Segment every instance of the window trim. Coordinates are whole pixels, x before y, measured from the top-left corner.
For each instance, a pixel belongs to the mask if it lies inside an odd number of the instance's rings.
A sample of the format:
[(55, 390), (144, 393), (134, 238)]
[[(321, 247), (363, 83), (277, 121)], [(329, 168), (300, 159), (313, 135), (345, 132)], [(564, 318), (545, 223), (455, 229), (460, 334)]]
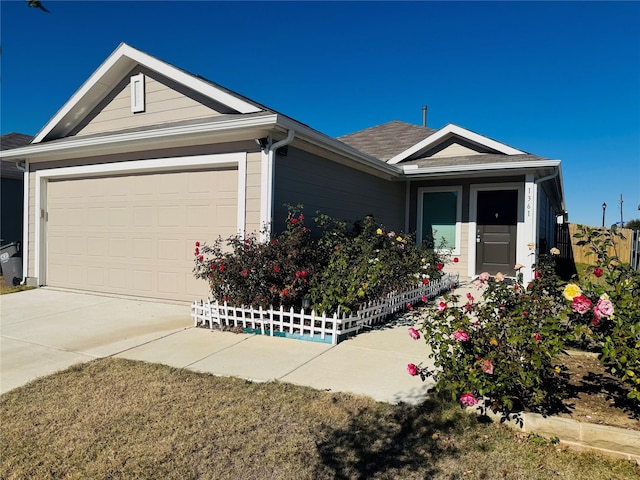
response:
[[(443, 249), (447, 252), (453, 255), (460, 255), (462, 240), (462, 195), (463, 189), (460, 184), (455, 186), (433, 187), (420, 187), (417, 191), (417, 213), (416, 236), (416, 240), (418, 244), (422, 244), (423, 224), (423, 216), (424, 194), (427, 193), (457, 192), (456, 218), (455, 232), (456, 238), (456, 245), (452, 248)], [(442, 249), (436, 249), (437, 252)]]

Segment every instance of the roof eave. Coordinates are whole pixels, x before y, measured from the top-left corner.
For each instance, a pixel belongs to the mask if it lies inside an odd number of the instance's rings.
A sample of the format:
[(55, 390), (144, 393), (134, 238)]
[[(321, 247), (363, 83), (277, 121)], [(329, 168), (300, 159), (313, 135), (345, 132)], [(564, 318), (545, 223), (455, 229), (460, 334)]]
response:
[(258, 117), (231, 119), (229, 120), (182, 126), (175, 126), (150, 130), (122, 133), (116, 133), (112, 135), (96, 137), (77, 137), (66, 141), (42, 143), (0, 152), (0, 157), (4, 160), (17, 161), (27, 159), (31, 162), (42, 160), (46, 161), (84, 155), (91, 156), (146, 150), (151, 147), (155, 149), (206, 143), (215, 138), (225, 137), (229, 139), (252, 138), (259, 138), (267, 135), (276, 126), (278, 117), (275, 113)]
[(511, 174), (518, 171), (527, 172), (538, 169), (549, 168), (560, 168), (561, 160), (534, 160), (532, 161), (512, 162), (508, 163), (504, 162), (500, 162), (483, 164), (472, 164), (452, 166), (419, 167), (416, 165), (403, 165), (402, 171), (408, 177), (456, 176), (462, 175), (483, 174), (489, 173), (494, 174), (498, 172), (504, 173), (505, 171)]

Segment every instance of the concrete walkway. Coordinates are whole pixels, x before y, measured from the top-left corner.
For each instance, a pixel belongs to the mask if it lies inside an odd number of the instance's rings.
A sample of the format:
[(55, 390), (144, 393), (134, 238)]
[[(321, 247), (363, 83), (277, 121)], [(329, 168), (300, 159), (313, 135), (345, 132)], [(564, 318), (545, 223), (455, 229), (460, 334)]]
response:
[[(427, 348), (423, 340), (413, 341), (408, 335), (408, 324), (364, 332), (335, 346), (291, 339), (216, 331), (191, 326), (190, 305), (103, 296), (41, 288), (0, 297), (0, 393), (4, 393), (37, 378), (79, 363), (110, 356), (151, 362), (224, 376), (233, 376), (256, 381), (277, 380), (319, 389), (363, 394), (383, 402), (416, 404), (421, 402), (431, 384), (409, 375), (406, 369), (408, 363), (427, 363)], [(583, 424), (574, 420), (523, 413), (524, 425), (514, 427), (561, 439), (562, 443), (581, 449), (593, 449), (612, 456), (640, 461), (640, 432), (598, 425)], [(472, 288), (463, 286), (455, 291), (463, 298)]]
[(219, 375), (240, 377), (256, 381), (277, 380), (322, 389), (368, 395), (376, 400), (394, 403), (403, 402), (414, 404), (421, 402), (430, 384), (408, 374), (406, 368), (408, 363), (426, 363), (427, 348), (422, 340), (414, 341), (407, 334), (408, 325), (365, 332), (336, 346), (283, 338), (215, 331), (192, 327), (189, 304), (162, 303), (41, 288), (0, 297), (0, 394), (33, 380), (78, 363), (109, 356), (153, 362)]

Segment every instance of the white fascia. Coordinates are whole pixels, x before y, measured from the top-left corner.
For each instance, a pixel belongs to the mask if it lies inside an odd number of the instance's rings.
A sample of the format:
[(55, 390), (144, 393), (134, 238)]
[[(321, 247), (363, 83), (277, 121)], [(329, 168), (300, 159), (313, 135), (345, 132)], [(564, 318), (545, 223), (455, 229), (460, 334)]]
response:
[(526, 153), (502, 143), (458, 126), (452, 124), (448, 124), (440, 130), (406, 150), (388, 160), (387, 163), (392, 164), (396, 164), (418, 152), (432, 147), (451, 136), (455, 135), (505, 154), (510, 155), (524, 154)]
[(113, 52), (75, 93), (34, 138), (33, 143), (40, 143), (64, 118), (68, 114), (93, 90), (91, 98), (98, 98), (107, 93), (111, 87), (112, 83), (108, 81), (102, 81), (109, 71), (113, 68), (117, 68), (119, 64), (123, 67), (122, 75), (137, 63), (142, 65), (161, 74), (241, 113), (255, 113), (263, 110), (256, 106), (213, 85), (134, 48), (122, 42), (119, 47)]
[(31, 145), (2, 152), (0, 157), (7, 160), (15, 160), (25, 158), (36, 160), (40, 157), (50, 160), (52, 154), (70, 155), (71, 154), (78, 155), (84, 152), (91, 152), (91, 157), (101, 153), (107, 153), (109, 149), (124, 145), (147, 142), (159, 148), (165, 143), (178, 139), (201, 137), (208, 137), (212, 134), (230, 132), (244, 129), (261, 128), (271, 128), (276, 124), (277, 114), (243, 118), (192, 125), (177, 126), (151, 130), (123, 133), (97, 137), (77, 137), (72, 140)]
[(166, 172), (178, 169), (183, 170), (211, 167), (216, 168), (235, 165), (238, 169), (237, 200), (238, 209), (237, 216), (237, 232), (242, 233), (245, 229), (247, 152), (242, 152), (232, 153), (201, 155), (118, 162), (81, 166), (46, 169), (36, 171), (35, 194), (35, 207), (36, 211), (35, 234), (34, 274), (40, 285), (46, 284), (46, 230), (44, 223), (47, 209), (47, 184), (50, 179), (63, 179), (82, 178), (114, 174), (132, 174), (146, 172)]
[(559, 160), (533, 160), (531, 161), (512, 162), (506, 163), (501, 162), (482, 164), (475, 164), (454, 166), (420, 167), (416, 165), (406, 165), (402, 166), (404, 174), (408, 176), (421, 175), (441, 175), (488, 171), (491, 170), (512, 170), (538, 168), (550, 168), (559, 167), (561, 163)]

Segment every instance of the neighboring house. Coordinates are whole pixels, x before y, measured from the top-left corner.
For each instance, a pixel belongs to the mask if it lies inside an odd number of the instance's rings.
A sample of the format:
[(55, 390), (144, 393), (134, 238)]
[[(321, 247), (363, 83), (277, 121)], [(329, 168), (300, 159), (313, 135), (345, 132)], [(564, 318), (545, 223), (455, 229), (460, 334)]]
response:
[(31, 145), (2, 153), (2, 159), (25, 163), (29, 172), (27, 257), (24, 262), (25, 273), (35, 284), (165, 299), (190, 300), (207, 296), (207, 286), (192, 277), (194, 243), (244, 232), (260, 232), (266, 224), (281, 229), (287, 211), (283, 204), (303, 204), (309, 218), (317, 211), (352, 221), (371, 214), (389, 230), (417, 231), (418, 241), (444, 237), (458, 261), (447, 267), (469, 277), (486, 270), (514, 275), (513, 264), (524, 263), (525, 278), (531, 278), (536, 249), (552, 247), (556, 217), (564, 212), (560, 161), (534, 156), (452, 124), (436, 130), (395, 121), (335, 139), (216, 84), (186, 72), (122, 43), (35, 137)]
[[(24, 179), (24, 171), (19, 168), (17, 163), (3, 160), (0, 164), (0, 243), (3, 245), (14, 242), (18, 242), (22, 243), (23, 227)], [(32, 140), (31, 136), (18, 133), (8, 133), (0, 136), (0, 150), (3, 151), (20, 147), (27, 145)]]

